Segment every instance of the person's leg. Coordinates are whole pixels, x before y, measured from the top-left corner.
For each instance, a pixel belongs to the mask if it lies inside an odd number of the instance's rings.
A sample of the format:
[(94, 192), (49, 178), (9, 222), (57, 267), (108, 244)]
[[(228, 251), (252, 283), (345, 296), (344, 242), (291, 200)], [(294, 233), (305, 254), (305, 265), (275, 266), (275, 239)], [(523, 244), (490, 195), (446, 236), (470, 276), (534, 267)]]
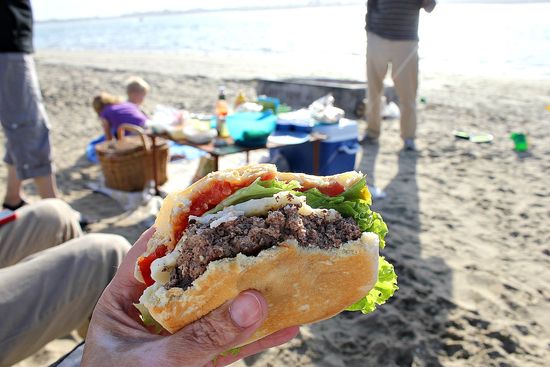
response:
[(53, 173), (46, 176), (35, 177), (34, 179), (37, 190), (42, 199), (51, 198), (55, 198), (58, 196), (57, 189), (56, 181), (55, 177)]
[(381, 118), (380, 111), (381, 97), (384, 91), (384, 86), (383, 82), (388, 70), (387, 47), (387, 41), (375, 34), (368, 32), (367, 35), (367, 88), (368, 101), (367, 112), (367, 137), (375, 139), (379, 137), (381, 129)]
[(403, 140), (414, 139), (416, 134), (417, 119), (416, 116), (416, 102), (418, 83), (418, 41), (395, 41), (392, 50), (392, 77), (394, 81), (396, 92), (399, 99), (399, 104), (401, 116), (400, 122), (401, 132), (401, 136)]
[(74, 210), (61, 200), (55, 199), (46, 199), (33, 204), (22, 207), (15, 212), (17, 216), (15, 220), (4, 225), (0, 226), (0, 268), (12, 265), (24, 258), (39, 251), (55, 246), (82, 235), (82, 231), (78, 222), (78, 217)]
[(102, 292), (114, 275), (130, 245), (123, 237), (112, 235), (96, 234), (82, 237), (33, 255), (14, 265), (0, 270), (0, 312), (2, 316), (2, 326), (0, 330), (0, 366), (9, 366), (34, 353), (49, 341), (67, 334), (82, 324), (90, 317), (94, 307)]
[[(44, 198), (57, 197), (57, 192), (51, 157), (49, 122), (43, 102), (32, 56), (24, 54), (1, 54), (0, 59), (0, 117), (7, 141), (5, 162), (14, 166), (17, 180), (22, 181), (34, 177), (38, 193)], [(11, 202), (11, 197), (21, 197), (19, 192), (14, 192), (17, 185), (13, 180), (15, 186), (11, 187), (9, 204), (19, 204)]]
[(14, 166), (10, 164), (6, 164), (8, 169), (6, 194), (4, 199), (4, 203), (11, 206), (15, 206), (19, 205), (22, 201), (21, 191), (21, 187), (22, 181), (17, 178), (16, 170)]

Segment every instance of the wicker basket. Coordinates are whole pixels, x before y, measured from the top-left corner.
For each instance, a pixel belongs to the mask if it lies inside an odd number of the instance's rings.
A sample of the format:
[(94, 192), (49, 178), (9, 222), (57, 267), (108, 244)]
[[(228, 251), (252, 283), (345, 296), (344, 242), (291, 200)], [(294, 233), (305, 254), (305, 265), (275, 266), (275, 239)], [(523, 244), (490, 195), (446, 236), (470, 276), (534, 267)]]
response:
[[(154, 177), (153, 167), (156, 166), (157, 183), (161, 185), (167, 181), (168, 144), (164, 139), (156, 138), (155, 149), (153, 152), (151, 139), (145, 135), (144, 130), (134, 125), (124, 124), (119, 127), (118, 134), (119, 140), (112, 140), (96, 145), (96, 151), (105, 179), (106, 186), (113, 189), (130, 192), (143, 190)], [(129, 136), (125, 136), (124, 131), (131, 131), (137, 133), (137, 135)], [(153, 154), (155, 158), (156, 165), (153, 164)]]

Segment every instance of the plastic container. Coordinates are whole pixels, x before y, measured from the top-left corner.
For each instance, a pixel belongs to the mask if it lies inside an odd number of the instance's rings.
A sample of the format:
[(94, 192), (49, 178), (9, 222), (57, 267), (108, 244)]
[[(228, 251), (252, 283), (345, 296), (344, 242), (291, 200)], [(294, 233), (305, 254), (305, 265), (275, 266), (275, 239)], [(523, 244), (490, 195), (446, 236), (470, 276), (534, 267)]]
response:
[(276, 98), (263, 95), (258, 97), (257, 102), (258, 104), (262, 105), (264, 109), (262, 110), (265, 112), (270, 110), (274, 113), (276, 113), (280, 104), (280, 100)]
[(234, 140), (236, 144), (249, 147), (256, 147), (265, 145), (268, 137), (275, 129), (276, 125), (276, 116), (270, 111), (266, 111), (267, 112), (253, 113), (248, 112), (238, 113), (227, 116), (227, 127), (231, 136)]
[(528, 150), (528, 144), (526, 134), (518, 132), (513, 132), (510, 137), (513, 140), (514, 144), (514, 150), (518, 152), (524, 152)]
[[(327, 135), (327, 140), (320, 142), (319, 157), (319, 175), (331, 175), (352, 170), (355, 168), (356, 158), (361, 148), (358, 141), (358, 129), (357, 122), (352, 120), (343, 119), (337, 124), (314, 126), (313, 131)], [(279, 153), (287, 159), (291, 172), (300, 172), (310, 174), (314, 174), (313, 149), (313, 143), (308, 142), (303, 144), (293, 145), (270, 150), (270, 157), (273, 158)]]

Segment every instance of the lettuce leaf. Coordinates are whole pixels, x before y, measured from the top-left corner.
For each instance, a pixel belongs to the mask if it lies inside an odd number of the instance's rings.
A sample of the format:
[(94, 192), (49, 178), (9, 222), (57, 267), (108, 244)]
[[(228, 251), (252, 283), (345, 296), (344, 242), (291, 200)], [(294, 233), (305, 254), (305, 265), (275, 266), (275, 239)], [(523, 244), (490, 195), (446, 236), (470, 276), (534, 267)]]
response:
[(346, 198), (344, 199), (349, 201), (361, 199), (366, 201), (368, 205), (372, 205), (372, 200), (371, 195), (366, 184), (366, 178), (364, 177), (357, 182), (347, 190), (339, 196)]
[(249, 186), (238, 190), (220, 203), (214, 208), (207, 212), (206, 214), (212, 214), (222, 210), (226, 207), (254, 199), (259, 199), (272, 196), (283, 191), (293, 191), (296, 189), (301, 187), (298, 181), (291, 181), (287, 183), (282, 181), (272, 180), (260, 181), (259, 177)]
[(140, 317), (143, 323), (147, 328), (151, 328), (151, 326), (154, 330), (154, 333), (158, 334), (162, 332), (164, 329), (151, 315), (148, 310), (144, 305), (140, 304), (134, 304), (134, 305), (138, 310), (140, 313)]
[(334, 209), (345, 217), (352, 217), (357, 223), (362, 232), (372, 232), (377, 234), (379, 238), (380, 249), (385, 247), (385, 239), (388, 229), (381, 216), (370, 209), (371, 199), (370, 194), (367, 187), (365, 177), (343, 193), (337, 196), (329, 196), (322, 193), (316, 188), (311, 189), (303, 193), (306, 197), (307, 204), (314, 208)]
[(392, 265), (386, 261), (384, 257), (379, 257), (378, 280), (373, 289), (363, 298), (346, 309), (348, 311), (360, 311), (364, 314), (374, 311), (378, 305), (384, 304), (394, 293), (398, 289), (397, 282), (397, 276)]

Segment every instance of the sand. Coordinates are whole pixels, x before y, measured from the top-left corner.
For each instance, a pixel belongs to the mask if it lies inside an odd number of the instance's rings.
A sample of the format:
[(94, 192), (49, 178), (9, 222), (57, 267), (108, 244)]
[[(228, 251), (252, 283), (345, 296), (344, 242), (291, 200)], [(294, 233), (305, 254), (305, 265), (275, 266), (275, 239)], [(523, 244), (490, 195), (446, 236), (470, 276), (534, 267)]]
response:
[[(443, 74), (429, 75), (429, 70), (423, 70), (419, 95), (428, 102), (419, 106), (418, 153), (402, 152), (397, 121), (385, 121), (379, 146), (365, 145), (361, 169), (387, 193), (387, 198), (375, 202), (374, 208), (382, 213), (390, 229), (385, 254), (396, 266), (400, 289), (391, 301), (369, 316), (346, 312), (330, 320), (302, 328), (300, 336), (286, 345), (236, 363), (240, 366), (545, 366), (550, 365), (550, 230), (550, 190), (548, 184), (550, 176), (550, 112), (543, 108), (550, 103), (550, 81), (506, 77), (496, 78)], [(103, 88), (123, 95), (123, 82), (128, 76), (138, 72), (151, 83), (153, 89), (145, 108), (152, 110), (157, 102), (201, 112), (211, 112), (218, 84), (226, 84), (232, 96), (241, 89), (252, 95), (255, 83), (249, 78), (262, 75), (268, 65), (270, 77), (304, 76), (304, 66), (246, 63), (247, 76), (231, 59), (210, 60), (206, 57), (148, 58), (140, 67), (139, 55), (95, 55), (88, 53), (63, 53), (47, 52), (37, 56), (38, 72), (47, 109), (53, 126), (52, 137), (62, 198), (79, 210), (101, 220), (91, 228), (95, 232), (119, 233), (133, 242), (145, 228), (143, 213), (126, 213), (112, 199), (89, 191), (85, 183), (98, 179), (99, 169), (85, 162), (83, 146), (102, 131), (89, 105), (92, 96)], [(79, 337), (73, 336), (52, 342), (18, 366), (44, 366), (69, 350)], [(489, 132), (495, 136), (493, 144), (477, 144), (453, 138), (454, 128), (475, 132)], [(362, 79), (362, 69), (353, 71), (315, 64), (306, 75), (337, 76), (334, 70), (343, 70), (339, 77)], [(514, 153), (508, 134), (517, 129), (529, 135), (530, 151), (523, 154)], [(221, 161), (222, 168), (242, 163), (243, 156)], [(4, 194), (5, 170), (0, 170), (0, 195)], [(31, 184), (24, 187), (31, 199), (37, 199)]]

